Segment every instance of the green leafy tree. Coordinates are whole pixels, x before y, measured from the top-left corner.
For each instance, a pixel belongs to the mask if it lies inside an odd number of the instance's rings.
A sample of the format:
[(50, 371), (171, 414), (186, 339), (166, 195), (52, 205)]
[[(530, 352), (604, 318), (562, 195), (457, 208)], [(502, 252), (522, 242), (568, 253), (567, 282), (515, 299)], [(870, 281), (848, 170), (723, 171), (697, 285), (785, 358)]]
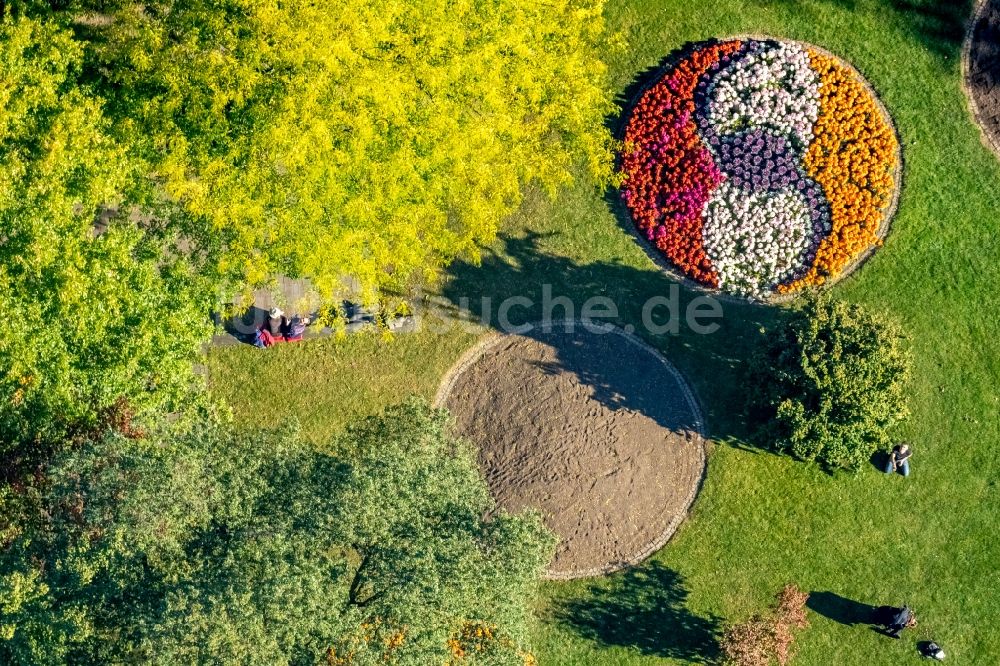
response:
[(553, 540), (534, 513), (515, 518), (498, 511), (489, 495), (471, 446), (448, 435), (447, 414), (414, 400), (348, 429), (335, 446), (356, 461), (347, 471), (335, 500), (337, 509), (332, 525), (357, 562), (350, 572), (347, 598), (350, 615), (366, 622), (379, 618), (382, 634), (403, 631), (407, 656), (418, 664), (442, 662), (442, 648), (470, 622), (501, 628), (493, 645), (497, 663), (511, 663), (511, 648), (516, 653), (528, 644), (529, 602), (534, 597), (536, 581), (552, 555)]
[(115, 204), (135, 172), (127, 153), (108, 136), (100, 102), (80, 85), (82, 48), (69, 33), (43, 21), (9, 18), (0, 23), (0, 201), (0, 307), (6, 328), (0, 339), (0, 456), (33, 457), (40, 451), (113, 419), (120, 421), (178, 407), (196, 392), (192, 362), (209, 331), (203, 286), (184, 264), (165, 255), (162, 246), (129, 221), (112, 219), (106, 232), (95, 236), (95, 223), (105, 204)]
[(454, 656), (453, 644), (470, 624), (480, 623), (496, 632), (489, 650), (469, 656), (469, 663), (521, 663), (527, 649), (528, 604), (554, 544), (536, 515), (510, 516), (495, 510), (469, 447), (448, 435), (446, 414), (412, 401), (356, 426), (335, 443), (341, 458), (316, 453), (302, 443), (295, 430), (239, 432), (225, 426), (204, 424), (140, 441), (112, 436), (61, 456), (52, 466), (43, 522), (0, 555), (0, 662), (14, 664), (111, 663), (414, 664), (443, 663)]
[(144, 159), (158, 193), (181, 207), (183, 214), (172, 219), (234, 285), (262, 285), (275, 274), (309, 276), (324, 296), (340, 294), (348, 277), (356, 279), (370, 299), (435, 279), (449, 260), (460, 254), (477, 256), (477, 245), (493, 240), (501, 220), (519, 204), (525, 184), (537, 183), (551, 191), (579, 175), (602, 182), (611, 176), (610, 137), (603, 118), (614, 109), (599, 54), (602, 29), (602, 0), (565, 0), (528, 4), (505, 0), (460, 3), (285, 0), (155, 0), (151, 2), (80, 2), (106, 14), (75, 14), (81, 34), (92, 36), (93, 75), (108, 99), (118, 133)]
[(752, 365), (752, 381), (758, 386), (752, 401), (758, 417), (768, 421), (762, 435), (780, 449), (806, 460), (815, 460), (829, 467), (842, 467), (855, 470), (865, 464), (876, 450), (890, 448), (890, 430), (907, 416), (906, 391), (910, 374), (910, 357), (899, 325), (886, 317), (866, 310), (858, 305), (826, 300), (811, 300), (784, 325), (768, 333), (768, 341)]

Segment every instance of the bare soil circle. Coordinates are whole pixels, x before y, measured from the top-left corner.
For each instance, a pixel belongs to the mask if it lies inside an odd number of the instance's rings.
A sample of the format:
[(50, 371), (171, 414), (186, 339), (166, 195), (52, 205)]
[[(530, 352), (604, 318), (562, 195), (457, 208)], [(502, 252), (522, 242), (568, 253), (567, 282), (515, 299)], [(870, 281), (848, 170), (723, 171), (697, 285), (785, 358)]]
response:
[(963, 47), (963, 82), (973, 117), (983, 132), (984, 142), (1000, 157), (1000, 0), (979, 0), (975, 8)]
[(546, 330), (539, 325), (520, 335), (491, 335), (467, 353), (444, 379), (435, 402), (451, 411), (458, 432), (479, 447), (479, 461), (497, 504), (510, 512), (538, 509), (547, 525), (561, 540), (547, 573), (549, 579), (566, 579), (600, 575), (640, 562), (665, 544), (683, 520), (698, 491), (705, 469), (705, 439), (701, 412), (684, 379), (659, 353), (631, 334), (610, 326), (572, 322), (569, 327), (559, 323)]

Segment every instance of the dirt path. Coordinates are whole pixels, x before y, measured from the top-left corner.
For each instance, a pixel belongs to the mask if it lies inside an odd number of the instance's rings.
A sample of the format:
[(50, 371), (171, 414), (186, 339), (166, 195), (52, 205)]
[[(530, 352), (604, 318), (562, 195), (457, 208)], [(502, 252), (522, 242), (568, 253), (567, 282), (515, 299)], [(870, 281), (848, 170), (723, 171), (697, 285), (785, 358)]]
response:
[(980, 0), (974, 12), (963, 48), (963, 85), (969, 100), (972, 115), (982, 130), (985, 143), (1000, 157), (1000, 81), (1000, 0)]

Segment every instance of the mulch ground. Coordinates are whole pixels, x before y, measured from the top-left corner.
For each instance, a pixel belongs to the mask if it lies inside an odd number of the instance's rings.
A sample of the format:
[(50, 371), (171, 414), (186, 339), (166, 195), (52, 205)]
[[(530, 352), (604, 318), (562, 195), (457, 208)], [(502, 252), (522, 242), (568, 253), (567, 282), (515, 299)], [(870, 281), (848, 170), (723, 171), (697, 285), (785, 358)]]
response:
[(1000, 81), (1000, 0), (982, 0), (977, 6), (966, 40), (963, 56), (964, 74), (964, 83), (976, 122), (980, 125), (987, 143), (1000, 156)]
[(524, 335), (492, 336), (468, 353), (443, 382), (437, 401), (452, 411), (458, 431), (479, 446), (479, 459), (491, 491), (500, 506), (514, 513), (529, 508), (540, 510), (546, 523), (562, 540), (548, 571), (549, 578), (573, 578), (603, 574), (643, 560), (667, 542), (683, 519), (698, 490), (705, 466), (703, 427), (699, 409), (684, 380), (659, 354), (636, 338), (610, 326), (595, 332), (577, 322), (570, 333), (560, 324), (549, 333), (538, 329)]

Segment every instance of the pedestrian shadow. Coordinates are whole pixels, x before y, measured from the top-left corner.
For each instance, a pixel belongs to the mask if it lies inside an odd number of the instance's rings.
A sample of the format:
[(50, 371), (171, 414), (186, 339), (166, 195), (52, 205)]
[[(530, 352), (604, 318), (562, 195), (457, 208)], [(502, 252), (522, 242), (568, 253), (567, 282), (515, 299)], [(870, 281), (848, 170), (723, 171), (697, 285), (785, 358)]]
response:
[(818, 614), (843, 625), (851, 626), (863, 624), (868, 625), (874, 624), (879, 607), (847, 598), (829, 591), (812, 591), (805, 605)]
[(877, 470), (884, 473), (889, 463), (890, 456), (887, 452), (879, 450), (873, 453), (869, 461), (872, 466)]
[(582, 637), (603, 645), (635, 649), (646, 655), (704, 664), (716, 663), (719, 653), (720, 617), (696, 615), (686, 607), (688, 592), (679, 573), (657, 562), (653, 561), (590, 585), (584, 597), (558, 602), (553, 611), (556, 620)]

